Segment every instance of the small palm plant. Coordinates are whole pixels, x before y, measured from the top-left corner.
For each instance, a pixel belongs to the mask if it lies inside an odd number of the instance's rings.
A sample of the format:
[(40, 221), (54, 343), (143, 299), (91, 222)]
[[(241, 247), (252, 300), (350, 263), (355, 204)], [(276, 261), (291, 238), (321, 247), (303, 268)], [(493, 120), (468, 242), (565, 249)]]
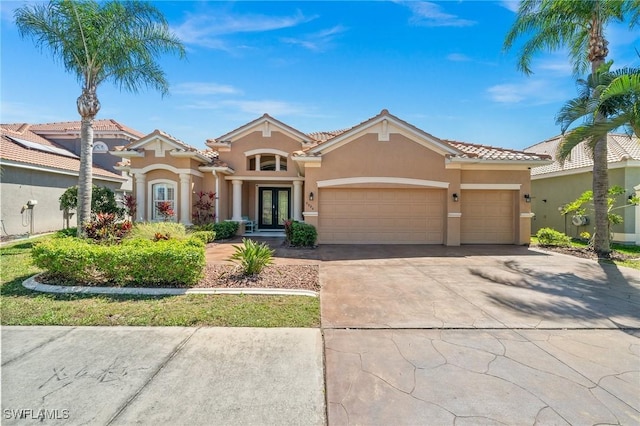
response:
[(245, 275), (252, 275), (259, 274), (265, 266), (272, 264), (272, 258), (274, 251), (265, 243), (258, 243), (250, 239), (243, 238), (243, 246), (234, 245), (236, 252), (228, 259), (232, 261), (238, 261), (242, 268)]

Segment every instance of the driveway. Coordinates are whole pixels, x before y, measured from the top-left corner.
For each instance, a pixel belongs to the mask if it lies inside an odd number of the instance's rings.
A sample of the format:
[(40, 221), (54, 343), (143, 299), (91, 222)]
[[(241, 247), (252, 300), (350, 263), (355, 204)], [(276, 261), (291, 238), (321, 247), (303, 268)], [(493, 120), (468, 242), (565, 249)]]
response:
[(524, 247), (469, 246), (453, 248), (423, 246), (324, 246), (320, 249), (322, 318), (325, 346), (328, 421), (330, 425), (439, 424), (640, 424), (640, 275), (637, 271), (561, 255), (541, 253)]

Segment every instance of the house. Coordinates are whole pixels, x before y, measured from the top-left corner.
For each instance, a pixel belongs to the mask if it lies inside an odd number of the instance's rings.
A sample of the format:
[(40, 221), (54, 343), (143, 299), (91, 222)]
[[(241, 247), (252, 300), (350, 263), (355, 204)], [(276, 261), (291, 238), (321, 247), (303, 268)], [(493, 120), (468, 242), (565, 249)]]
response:
[[(1, 203), (2, 237), (32, 233), (40, 233), (61, 229), (69, 222), (74, 227), (74, 221), (68, 221), (69, 217), (65, 218), (59, 208), (59, 198), (68, 187), (77, 185), (80, 160), (80, 121), (59, 123), (37, 124), (20, 123), (0, 125), (1, 134), (0, 151), (1, 183)], [(131, 178), (114, 169), (118, 158), (107, 153), (116, 146), (123, 145), (140, 138), (144, 134), (128, 128), (113, 120), (95, 120), (94, 124), (93, 179), (95, 185), (105, 186), (117, 191), (131, 191)]]
[[(582, 231), (593, 233), (593, 211), (588, 211), (585, 218), (575, 218), (571, 215), (563, 216), (560, 211), (564, 205), (575, 200), (584, 192), (592, 189), (592, 180), (593, 160), (587, 145), (583, 142), (575, 147), (564, 164), (556, 160), (549, 164), (532, 169), (532, 211), (536, 214), (532, 226), (533, 232), (545, 227), (553, 228), (573, 237), (578, 237)], [(629, 196), (640, 196), (640, 142), (637, 137), (624, 134), (608, 134), (609, 187), (616, 185), (626, 189), (625, 196), (618, 200), (617, 206), (626, 204)], [(630, 206), (616, 211), (623, 217), (623, 223), (613, 227), (613, 241), (640, 245), (640, 207)], [(550, 155), (555, 159), (558, 146), (562, 136), (558, 136), (524, 149), (530, 153)]]
[(319, 243), (408, 243), (456, 245), (465, 244), (528, 244), (530, 235), (530, 168), (549, 164), (549, 156), (439, 139), (383, 110), (377, 115), (347, 130), (306, 134), (266, 114), (220, 137), (207, 140), (208, 150), (198, 150), (163, 132), (157, 130), (112, 153), (125, 159), (121, 168), (134, 176), (134, 192), (138, 205), (137, 220), (158, 220), (156, 204), (166, 200), (173, 206), (178, 221), (187, 224), (191, 220), (195, 194), (203, 190), (216, 192), (215, 206), (216, 220), (254, 221), (260, 231), (283, 229), (285, 220), (292, 218), (317, 227)]

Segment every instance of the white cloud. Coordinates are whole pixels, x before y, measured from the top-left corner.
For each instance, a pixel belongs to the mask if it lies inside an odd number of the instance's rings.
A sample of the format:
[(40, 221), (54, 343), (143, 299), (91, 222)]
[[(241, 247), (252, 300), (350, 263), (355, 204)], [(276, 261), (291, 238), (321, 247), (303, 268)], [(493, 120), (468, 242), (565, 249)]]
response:
[[(17, 102), (7, 101), (3, 99), (0, 103), (1, 122), (6, 124), (13, 123), (42, 123), (60, 121), (65, 121), (65, 111), (55, 107), (51, 108), (44, 105), (32, 104), (26, 104), (22, 102)], [(75, 108), (71, 111), (75, 112)]]
[(411, 24), (435, 27), (442, 27), (446, 26), (457, 27), (462, 27), (475, 25), (477, 21), (468, 20), (446, 12), (440, 4), (432, 2), (422, 1), (398, 1), (397, 3), (401, 4), (409, 8), (413, 14), (410, 19)]
[(236, 115), (233, 111), (242, 113), (245, 115), (255, 116), (267, 113), (273, 116), (305, 116), (309, 114), (309, 108), (303, 105), (279, 100), (222, 100), (217, 102), (209, 101), (196, 101), (186, 105), (183, 105), (182, 109), (205, 110), (223, 110), (225, 114), (232, 115)]
[(244, 15), (233, 15), (216, 12), (188, 15), (187, 19), (179, 25), (172, 28), (178, 37), (186, 44), (193, 44), (209, 48), (224, 50), (228, 50), (230, 46), (223, 40), (224, 36), (234, 34), (272, 31), (296, 26), (313, 20), (316, 16), (306, 17), (300, 12), (290, 16)]
[(558, 102), (563, 102), (569, 99), (572, 95), (568, 93), (565, 87), (560, 86), (565, 82), (556, 80), (544, 80), (546, 79), (532, 80), (529, 79), (521, 83), (516, 83), (500, 84), (489, 87), (486, 91), (490, 99), (494, 102), (506, 104), (513, 104), (526, 103), (532, 105), (540, 105)]
[(289, 37), (285, 38), (280, 38), (282, 42), (294, 45), (298, 45), (313, 51), (323, 51), (330, 47), (334, 39), (347, 30), (342, 25), (338, 25), (331, 28), (314, 33), (302, 36), (298, 38)]
[(556, 60), (543, 60), (539, 62), (536, 66), (537, 69), (544, 71), (549, 71), (556, 75), (569, 76), (573, 75), (573, 66), (568, 59), (560, 59)]
[(199, 82), (186, 82), (184, 83), (180, 83), (173, 86), (172, 92), (176, 94), (203, 95), (230, 94), (238, 94), (242, 92), (231, 85), (223, 85), (215, 83)]
[(515, 13), (516, 12), (518, 11), (520, 5), (520, 1), (518, 0), (504, 0), (500, 2), (500, 3), (503, 7)]
[(453, 62), (464, 62), (471, 61), (471, 58), (466, 55), (458, 53), (452, 53), (448, 55), (447, 55), (446, 59)]

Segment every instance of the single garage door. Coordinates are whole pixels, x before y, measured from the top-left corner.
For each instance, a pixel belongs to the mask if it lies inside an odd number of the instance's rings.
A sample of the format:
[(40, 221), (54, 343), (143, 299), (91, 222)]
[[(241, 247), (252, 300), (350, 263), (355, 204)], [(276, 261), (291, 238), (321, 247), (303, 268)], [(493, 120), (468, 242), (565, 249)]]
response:
[(514, 202), (515, 192), (504, 190), (463, 190), (460, 197), (461, 207), (461, 244), (515, 244)]
[(320, 190), (319, 209), (319, 243), (350, 244), (443, 244), (444, 236), (444, 205), (445, 191), (437, 189), (350, 189), (324, 188)]

